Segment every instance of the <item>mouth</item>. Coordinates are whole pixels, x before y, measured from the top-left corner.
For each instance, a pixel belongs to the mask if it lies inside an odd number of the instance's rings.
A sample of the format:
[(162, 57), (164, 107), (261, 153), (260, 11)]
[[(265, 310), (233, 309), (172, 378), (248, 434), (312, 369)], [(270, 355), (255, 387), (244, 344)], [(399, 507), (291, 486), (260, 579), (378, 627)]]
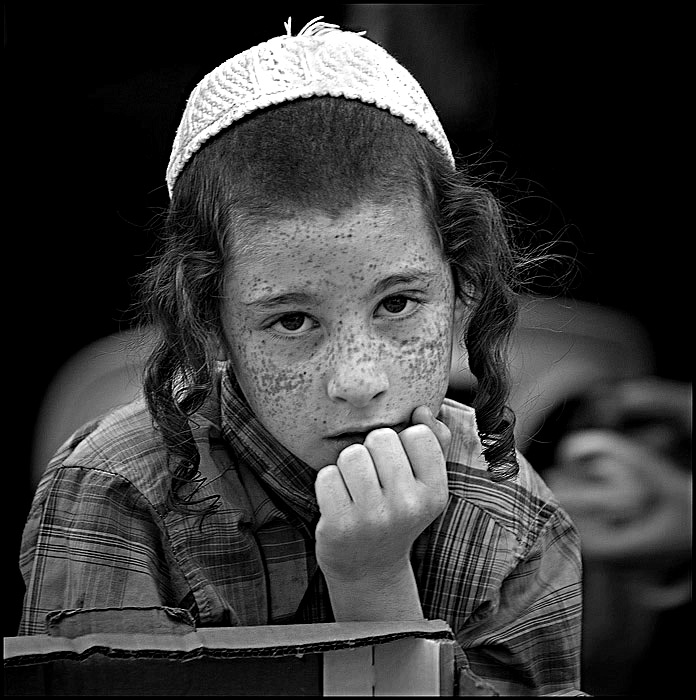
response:
[(357, 443), (363, 442), (369, 433), (380, 428), (390, 428), (399, 433), (407, 427), (408, 423), (388, 424), (386, 423), (362, 427), (352, 427), (346, 430), (328, 437), (330, 441)]

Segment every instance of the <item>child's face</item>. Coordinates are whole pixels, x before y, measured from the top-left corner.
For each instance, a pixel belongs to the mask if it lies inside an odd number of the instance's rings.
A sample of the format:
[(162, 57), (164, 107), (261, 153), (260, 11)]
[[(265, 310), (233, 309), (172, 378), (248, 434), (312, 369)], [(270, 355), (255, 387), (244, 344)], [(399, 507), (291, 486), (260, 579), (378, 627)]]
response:
[(280, 443), (316, 470), (335, 462), (340, 451), (351, 443), (362, 442), (366, 433), (377, 427), (405, 428), (415, 407), (426, 404), (436, 416), (448, 386), (455, 303), (452, 275), (419, 203), (405, 200), (388, 205), (361, 204), (335, 219), (315, 212), (258, 226), (245, 235), (243, 243), (234, 245), (226, 277), (222, 316), (225, 339), (238, 382), (258, 419)]

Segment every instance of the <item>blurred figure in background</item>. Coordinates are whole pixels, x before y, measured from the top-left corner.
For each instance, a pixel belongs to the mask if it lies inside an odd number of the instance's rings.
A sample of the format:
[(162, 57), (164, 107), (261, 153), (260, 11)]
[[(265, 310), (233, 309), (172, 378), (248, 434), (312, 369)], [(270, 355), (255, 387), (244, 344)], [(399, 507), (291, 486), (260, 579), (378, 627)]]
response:
[(583, 688), (593, 694), (647, 694), (681, 687), (686, 671), (683, 641), (691, 611), (692, 479), (691, 453), (692, 385), (652, 376), (596, 386), (562, 406), (535, 438), (553, 458), (545, 471), (540, 449), (534, 457), (546, 481), (572, 517), (581, 534), (584, 569)]
[[(672, 256), (656, 246), (649, 256), (630, 242), (635, 231), (651, 231), (665, 213), (632, 206), (646, 167), (644, 138), (661, 136), (657, 110), (672, 117), (664, 94), (636, 121), (636, 88), (649, 70), (655, 70), (655, 55), (643, 52), (646, 35), (655, 43), (663, 30), (658, 12), (645, 27), (641, 14), (586, 7), (389, 4), (347, 5), (348, 24), (372, 26), (375, 38), (402, 60), (432, 94), (453, 142), (463, 154), (504, 160), (523, 190), (522, 178), (532, 177), (532, 196), (518, 198), (514, 205), (526, 219), (544, 223), (552, 239), (559, 228), (578, 245), (578, 257), (592, 250), (579, 298), (626, 310), (648, 329), (656, 352), (657, 366), (644, 372), (684, 378), (690, 370), (681, 347), (669, 340), (676, 325), (668, 312), (653, 314), (651, 309), (672, 295), (680, 275), (661, 276), (660, 293), (616, 275), (617, 263), (632, 271), (634, 280), (660, 272), (662, 262), (672, 268)], [(611, 382), (596, 378), (586, 381), (591, 390), (579, 397), (568, 385), (567, 356), (541, 357), (539, 350), (552, 341), (537, 335), (537, 345), (525, 344), (524, 371), (552, 372), (556, 382), (565, 382), (567, 399), (544, 390), (539, 400), (563, 407), (552, 413), (524, 452), (571, 514), (583, 535), (585, 568), (583, 690), (596, 694), (645, 694), (679, 688), (684, 676), (684, 650), (678, 638), (691, 610), (691, 384), (659, 377)], [(592, 354), (583, 359), (587, 350), (572, 333), (570, 353), (582, 372), (600, 374), (608, 368)], [(579, 165), (600, 160), (620, 169), (621, 177), (595, 180)], [(615, 54), (640, 70), (621, 71), (620, 86), (613, 77)], [(669, 92), (675, 63), (665, 58), (663, 91)], [(625, 363), (636, 362), (636, 347)], [(634, 136), (640, 136), (642, 148), (636, 149)], [(607, 351), (618, 351), (608, 338)], [(578, 166), (565, 170), (564, 161)]]

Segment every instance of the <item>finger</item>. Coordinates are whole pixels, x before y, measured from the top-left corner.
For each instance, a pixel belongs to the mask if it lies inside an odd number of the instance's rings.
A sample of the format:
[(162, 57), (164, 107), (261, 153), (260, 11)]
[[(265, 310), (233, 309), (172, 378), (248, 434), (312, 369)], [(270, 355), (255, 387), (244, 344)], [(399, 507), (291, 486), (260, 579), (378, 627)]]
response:
[(352, 504), (352, 499), (337, 465), (328, 465), (319, 470), (315, 482), (315, 491), (320, 512), (324, 515), (344, 512), (345, 510), (350, 508)]
[(419, 406), (412, 412), (411, 420), (413, 424), (423, 424), (429, 427), (433, 432), (437, 438), (441, 446), (443, 453), (447, 455), (452, 438), (451, 432), (447, 425), (441, 421), (437, 420), (428, 406)]
[(361, 504), (372, 503), (381, 496), (381, 483), (369, 450), (364, 445), (354, 444), (342, 450), (337, 460), (337, 465), (348, 492), (353, 502)]
[(447, 479), (445, 459), (441, 446), (433, 431), (425, 425), (419, 424), (408, 428), (399, 434), (402, 443), (409, 460), (415, 478), (433, 489), (447, 489)]
[(380, 428), (369, 433), (362, 445), (368, 450), (381, 484), (385, 490), (401, 490), (414, 482), (414, 474), (409, 460), (399, 435), (391, 428)]

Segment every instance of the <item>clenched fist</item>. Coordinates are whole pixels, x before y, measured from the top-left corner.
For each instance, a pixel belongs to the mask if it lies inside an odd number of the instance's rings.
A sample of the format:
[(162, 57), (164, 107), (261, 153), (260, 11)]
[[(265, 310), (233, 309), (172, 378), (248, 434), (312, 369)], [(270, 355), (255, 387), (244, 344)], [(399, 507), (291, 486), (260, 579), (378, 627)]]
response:
[(332, 582), (338, 587), (365, 582), (376, 586), (386, 584), (412, 574), (409, 559), (411, 546), (420, 533), (443, 511), (448, 499), (448, 490), (445, 457), (451, 438), (448, 427), (434, 418), (428, 408), (421, 406), (412, 415), (412, 425), (398, 434), (390, 428), (380, 428), (369, 433), (363, 443), (349, 446), (341, 452), (335, 465), (328, 465), (318, 472), (315, 487), (321, 516), (316, 529), (316, 554), (318, 563), (331, 587)]

